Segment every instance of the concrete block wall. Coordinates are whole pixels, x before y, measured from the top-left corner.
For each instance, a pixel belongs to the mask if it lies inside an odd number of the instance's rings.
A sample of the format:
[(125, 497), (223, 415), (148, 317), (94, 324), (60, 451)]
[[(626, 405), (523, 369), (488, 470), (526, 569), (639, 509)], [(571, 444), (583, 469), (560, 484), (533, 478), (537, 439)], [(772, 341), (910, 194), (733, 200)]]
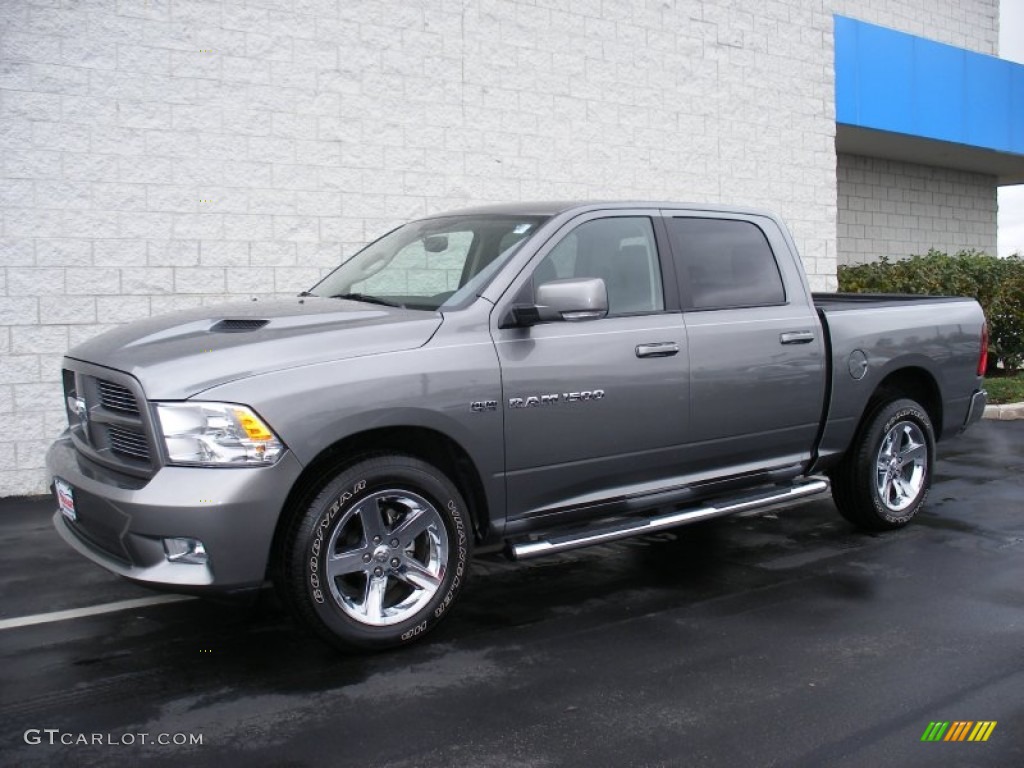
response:
[(831, 16), (822, 2), (592, 0), (140, 0), (3, 0), (0, 55), (0, 496), (45, 491), (44, 449), (65, 425), (58, 371), (64, 350), (114, 325), (175, 308), (300, 291), (359, 245), (401, 219), (468, 204), (521, 199), (642, 198), (750, 203), (778, 210), (791, 223), (816, 289), (834, 287), (836, 212)]
[[(403, 218), (466, 204), (517, 199), (627, 197), (750, 203), (779, 210), (792, 226), (815, 289), (833, 289), (837, 256), (882, 251), (883, 238), (914, 223), (872, 216), (871, 230), (862, 215), (884, 192), (859, 179), (859, 160), (842, 159), (838, 246), (831, 14), (837, 12), (988, 53), (996, 52), (998, 0), (788, 0), (768, 4), (751, 0), (431, 0), (422, 4), (374, 0), (3, 0), (0, 55), (0, 496), (44, 491), (44, 448), (64, 425), (58, 370), (65, 349), (118, 323), (193, 305), (292, 293), (308, 286), (346, 254)], [(984, 213), (985, 181), (963, 198)], [(897, 243), (942, 245), (907, 235)]]
[(925, 253), (932, 248), (952, 253), (966, 249), (976, 249), (995, 255), (997, 235), (997, 199), (995, 178), (986, 175), (839, 153), (837, 158), (838, 210), (837, 236), (839, 264), (867, 263), (884, 256), (894, 259)]

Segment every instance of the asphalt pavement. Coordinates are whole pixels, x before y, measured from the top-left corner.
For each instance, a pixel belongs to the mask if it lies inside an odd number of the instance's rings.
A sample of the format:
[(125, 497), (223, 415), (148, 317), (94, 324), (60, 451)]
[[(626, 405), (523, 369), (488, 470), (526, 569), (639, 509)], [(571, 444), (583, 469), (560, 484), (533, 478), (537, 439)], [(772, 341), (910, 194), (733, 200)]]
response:
[[(0, 764), (23, 766), (350, 766), (808, 766), (1024, 766), (1024, 422), (985, 422), (941, 446), (936, 481), (926, 508), (909, 528), (881, 536), (853, 532), (826, 499), (759, 516), (717, 520), (667, 533), (518, 564), (495, 558), (479, 561), (463, 598), (446, 622), (421, 645), (377, 655), (340, 655), (305, 633), (270, 599), (248, 608), (193, 600), (147, 604), (154, 593), (121, 581), (75, 555), (52, 530), (50, 499), (0, 500)], [(996, 722), (986, 742), (921, 741), (930, 722)], [(24, 616), (46, 623), (10, 626)]]

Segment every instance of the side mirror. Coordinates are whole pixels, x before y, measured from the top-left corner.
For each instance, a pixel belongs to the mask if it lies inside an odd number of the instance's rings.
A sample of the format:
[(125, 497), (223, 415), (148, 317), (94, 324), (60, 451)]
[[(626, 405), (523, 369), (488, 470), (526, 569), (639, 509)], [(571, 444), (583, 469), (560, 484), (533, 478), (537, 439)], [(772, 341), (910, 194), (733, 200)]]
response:
[(546, 321), (568, 321), (572, 322), (604, 318), (609, 310), (605, 282), (599, 278), (567, 278), (548, 282), (539, 286), (536, 291), (536, 304), (532, 306), (517, 306), (512, 309), (513, 325), (523, 327)]

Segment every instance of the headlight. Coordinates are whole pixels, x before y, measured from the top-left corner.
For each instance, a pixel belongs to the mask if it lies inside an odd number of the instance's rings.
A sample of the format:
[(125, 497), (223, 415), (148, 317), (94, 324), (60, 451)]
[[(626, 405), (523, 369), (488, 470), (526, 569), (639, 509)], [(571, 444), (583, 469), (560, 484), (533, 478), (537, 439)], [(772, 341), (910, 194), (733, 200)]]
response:
[(263, 466), (273, 464), (284, 449), (284, 445), (267, 425), (248, 407), (234, 404), (208, 402), (158, 403), (156, 407), (170, 463), (215, 466)]

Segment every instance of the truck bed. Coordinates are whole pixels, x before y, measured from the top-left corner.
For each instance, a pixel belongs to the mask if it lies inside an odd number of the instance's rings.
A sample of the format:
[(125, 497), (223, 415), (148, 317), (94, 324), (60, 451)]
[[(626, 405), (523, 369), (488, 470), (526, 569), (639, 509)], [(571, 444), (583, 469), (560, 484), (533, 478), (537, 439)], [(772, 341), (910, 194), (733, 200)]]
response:
[(984, 318), (975, 299), (958, 297), (882, 294), (813, 294), (813, 302), (822, 323), (830, 353), (828, 411), (819, 450), (820, 455), (827, 456), (846, 449), (873, 393), (886, 376), (895, 370), (910, 371), (920, 389), (917, 399), (933, 400), (936, 433), (941, 436), (955, 435), (964, 422), (977, 381), (976, 370)]

